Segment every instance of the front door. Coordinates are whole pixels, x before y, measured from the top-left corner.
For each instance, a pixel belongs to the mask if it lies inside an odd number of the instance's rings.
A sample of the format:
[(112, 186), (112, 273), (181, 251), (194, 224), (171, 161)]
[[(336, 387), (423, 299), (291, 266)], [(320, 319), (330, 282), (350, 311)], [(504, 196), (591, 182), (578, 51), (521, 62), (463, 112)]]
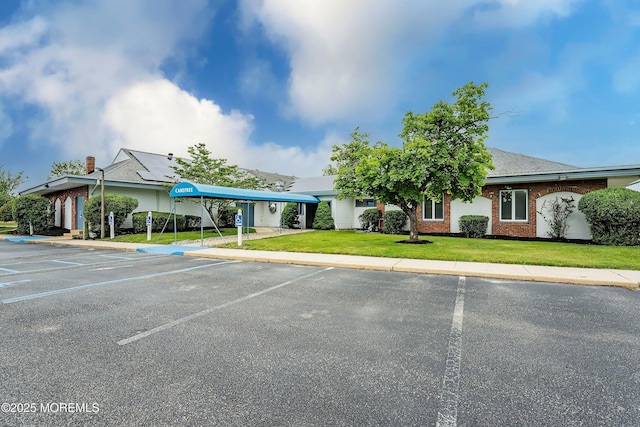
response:
[(242, 203), (236, 203), (236, 207), (240, 208), (243, 212), (242, 225), (245, 228), (250, 227), (254, 227), (254, 205), (251, 203), (244, 202)]
[(84, 201), (84, 196), (80, 196), (76, 197), (76, 227), (74, 228), (82, 230), (83, 228), (83, 223), (84, 219), (83, 215)]

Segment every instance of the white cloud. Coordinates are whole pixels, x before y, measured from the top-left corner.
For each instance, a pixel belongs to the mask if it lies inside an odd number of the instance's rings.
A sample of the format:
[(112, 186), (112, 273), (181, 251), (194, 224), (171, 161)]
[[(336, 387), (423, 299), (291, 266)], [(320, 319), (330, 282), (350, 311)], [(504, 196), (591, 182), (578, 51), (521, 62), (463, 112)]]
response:
[(198, 143), (204, 143), (215, 158), (227, 158), (230, 164), (236, 164), (242, 167), (302, 176), (317, 175), (328, 161), (332, 144), (340, 143), (337, 134), (329, 133), (323, 142), (313, 149), (303, 149), (299, 147), (284, 147), (275, 143), (254, 144), (250, 140), (253, 117), (235, 111), (225, 114), (218, 105), (209, 100), (196, 98), (165, 79), (133, 84), (117, 93), (106, 105), (104, 119), (105, 127), (113, 133), (109, 139), (110, 151), (123, 147), (162, 153), (173, 153), (179, 156), (187, 156), (187, 148)]
[[(213, 100), (199, 99), (165, 78), (160, 71), (160, 65), (168, 59), (179, 61), (183, 45), (201, 35), (212, 13), (204, 0), (186, 2), (177, 7), (173, 1), (127, 1), (100, 0), (96, 1), (67, 3), (52, 7), (49, 12), (4, 27), (0, 32), (0, 90), (7, 101), (35, 105), (42, 113), (30, 125), (31, 136), (36, 141), (45, 141), (66, 156), (76, 158), (94, 154), (102, 164), (107, 164), (121, 147), (186, 156), (188, 147), (203, 141), (216, 157), (227, 158), (229, 162), (245, 167), (299, 175), (318, 174), (327, 161), (330, 148), (322, 144), (310, 150), (293, 147), (283, 147), (275, 143), (257, 144), (251, 142), (253, 116), (236, 111), (224, 112)], [(249, 90), (269, 71), (265, 67), (259, 75), (245, 75), (245, 89)], [(0, 109), (0, 137), (6, 137), (12, 126)]]
[(135, 149), (164, 153), (172, 152), (180, 156), (186, 156), (188, 147), (200, 143), (205, 143), (216, 158), (227, 158), (233, 163), (239, 163), (251, 132), (252, 117), (235, 111), (228, 114), (223, 113), (218, 105), (209, 100), (197, 98), (165, 79), (135, 83), (115, 94), (106, 104), (104, 118), (105, 127), (113, 133), (109, 141), (112, 151), (124, 146)]
[(288, 55), (291, 69), (288, 83), (289, 113), (315, 125), (327, 122), (349, 119), (355, 115), (361, 116), (384, 113), (395, 106), (394, 90), (401, 81), (408, 53), (423, 52), (429, 48), (429, 37), (439, 32), (464, 9), (465, 2), (425, 2), (421, 0), (406, 1), (400, 8), (395, 0), (381, 0), (373, 2), (366, 0), (333, 0), (300, 2), (296, 0), (244, 0), (242, 4), (246, 26), (252, 23), (260, 24), (271, 41), (285, 49)]
[(544, 15), (565, 16), (571, 12), (573, 4), (581, 0), (498, 0), (491, 3), (481, 0), (438, 1), (406, 0), (400, 5), (396, 0), (332, 0), (314, 1), (284, 0), (242, 0), (242, 7), (245, 29), (256, 23), (262, 28), (270, 41), (287, 51), (291, 70), (288, 83), (288, 112), (314, 125), (356, 118), (375, 120), (394, 108), (401, 86), (407, 87), (408, 70), (417, 58), (426, 57), (432, 45), (451, 24), (467, 18), (467, 13), (474, 11), (474, 20), (482, 26), (527, 26)]
[(154, 1), (98, 0), (83, 2), (63, 3), (25, 21), (20, 21), (4, 27), (0, 32), (0, 89), (6, 103), (26, 104), (37, 107), (41, 113), (29, 125), (32, 138), (55, 146), (67, 156), (80, 157), (85, 154), (110, 155), (115, 154), (107, 150), (109, 129), (100, 126), (104, 108), (114, 94), (136, 82), (155, 81), (160, 75), (159, 66), (170, 56), (175, 55), (183, 43), (200, 35), (207, 22), (207, 3), (203, 0), (189, 2), (179, 8), (172, 8), (173, 1)]

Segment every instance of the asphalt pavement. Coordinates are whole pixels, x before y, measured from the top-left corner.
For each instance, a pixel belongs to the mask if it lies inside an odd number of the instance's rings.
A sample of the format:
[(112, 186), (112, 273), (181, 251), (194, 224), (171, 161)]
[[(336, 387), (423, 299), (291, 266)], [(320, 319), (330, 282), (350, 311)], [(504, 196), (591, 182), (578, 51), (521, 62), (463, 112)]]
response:
[(640, 347), (640, 294), (626, 289), (430, 274), (213, 258), (202, 250), (186, 250), (184, 257), (164, 253), (0, 241), (0, 425), (130, 425), (275, 425), (311, 426), (342, 425), (472, 426), (481, 425), (590, 426), (640, 426), (640, 376), (636, 365)]

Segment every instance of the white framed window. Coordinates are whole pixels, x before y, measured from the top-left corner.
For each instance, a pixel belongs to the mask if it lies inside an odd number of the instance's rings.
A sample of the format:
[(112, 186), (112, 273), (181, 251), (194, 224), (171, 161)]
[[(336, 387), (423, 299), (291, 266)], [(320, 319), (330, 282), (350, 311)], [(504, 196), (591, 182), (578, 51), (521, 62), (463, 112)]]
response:
[(524, 222), (528, 221), (528, 190), (500, 190), (500, 221), (517, 221)]
[(436, 221), (444, 221), (444, 195), (440, 201), (435, 201), (424, 197), (423, 201), (422, 212), (422, 219), (427, 221), (431, 220)]

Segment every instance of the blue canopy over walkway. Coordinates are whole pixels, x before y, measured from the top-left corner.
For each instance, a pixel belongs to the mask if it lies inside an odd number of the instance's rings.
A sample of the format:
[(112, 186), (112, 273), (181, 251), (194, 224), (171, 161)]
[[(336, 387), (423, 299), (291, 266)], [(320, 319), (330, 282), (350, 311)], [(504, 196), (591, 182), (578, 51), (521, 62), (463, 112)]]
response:
[(319, 199), (313, 196), (299, 194), (287, 192), (277, 192), (261, 190), (254, 190), (234, 188), (186, 182), (182, 182), (171, 188), (170, 197), (181, 197), (200, 198), (198, 197), (221, 199), (229, 199), (241, 201), (262, 201), (285, 202), (314, 203), (320, 203)]

